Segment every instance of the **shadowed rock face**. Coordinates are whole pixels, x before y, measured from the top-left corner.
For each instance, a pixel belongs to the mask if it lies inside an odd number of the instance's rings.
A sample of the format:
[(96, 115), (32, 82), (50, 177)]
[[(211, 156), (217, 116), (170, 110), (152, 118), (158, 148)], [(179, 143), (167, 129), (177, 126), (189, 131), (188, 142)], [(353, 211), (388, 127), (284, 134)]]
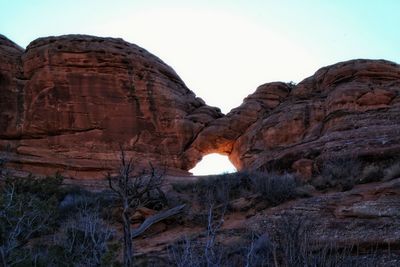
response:
[(0, 35), (0, 149), (6, 152), (10, 166), (40, 174), (52, 174), (57, 171), (77, 178), (100, 177), (117, 166), (119, 146), (123, 146), (139, 166), (146, 166), (150, 163), (172, 170), (189, 170), (206, 154), (214, 152), (227, 155), (238, 169), (251, 169), (279, 167), (296, 170), (305, 175), (312, 173), (319, 161), (335, 156), (374, 157), (389, 157), (400, 151), (400, 120), (399, 116), (400, 66), (391, 62), (380, 60), (354, 60), (325, 67), (295, 86), (279, 82), (264, 84), (244, 100), (243, 104), (224, 116), (217, 108), (209, 107), (189, 90), (173, 70), (159, 59), (142, 48), (119, 39), (77, 35), (41, 38), (32, 42), (25, 51), (4, 37)]

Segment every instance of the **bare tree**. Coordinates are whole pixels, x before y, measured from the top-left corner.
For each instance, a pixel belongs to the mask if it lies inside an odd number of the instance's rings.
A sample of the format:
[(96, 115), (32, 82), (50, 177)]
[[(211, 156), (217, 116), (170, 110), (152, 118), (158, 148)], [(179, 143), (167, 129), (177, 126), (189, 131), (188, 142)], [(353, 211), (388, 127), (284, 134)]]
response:
[(124, 266), (129, 267), (133, 266), (133, 247), (131, 225), (130, 214), (135, 212), (140, 207), (150, 203), (154, 199), (154, 195), (163, 195), (161, 189), (162, 179), (163, 175), (157, 173), (154, 167), (150, 164), (151, 171), (147, 172), (143, 171), (139, 174), (135, 174), (135, 170), (133, 160), (126, 158), (125, 152), (121, 147), (121, 152), (120, 159), (121, 163), (118, 175), (114, 176), (108, 173), (107, 177), (110, 189), (116, 193), (122, 207), (122, 215), (124, 242), (123, 250)]

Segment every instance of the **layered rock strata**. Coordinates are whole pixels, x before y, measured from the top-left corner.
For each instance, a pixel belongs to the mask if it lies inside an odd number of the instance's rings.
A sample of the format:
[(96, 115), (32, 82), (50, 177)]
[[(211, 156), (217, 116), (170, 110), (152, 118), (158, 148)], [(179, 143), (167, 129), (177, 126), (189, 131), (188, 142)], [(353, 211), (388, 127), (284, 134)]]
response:
[(205, 154), (218, 153), (227, 155), (238, 169), (282, 169), (296, 171), (306, 176), (312, 175), (318, 168), (320, 162), (333, 157), (352, 157), (370, 159), (395, 157), (400, 150), (400, 65), (382, 60), (352, 60), (325, 67), (297, 85), (275, 82), (262, 85), (255, 92), (244, 99), (243, 104), (224, 115), (216, 108), (210, 107), (188, 89), (172, 68), (142, 48), (119, 39), (77, 35), (41, 38), (34, 41), (24, 50), (3, 36), (0, 37), (0, 148), (12, 168), (43, 174), (49, 174), (59, 171), (66, 175), (79, 178), (104, 176), (105, 172), (115, 169), (119, 160), (119, 146), (123, 147), (140, 168), (150, 163), (174, 171), (189, 171)]
[(120, 145), (126, 150), (128, 157), (132, 157), (135, 163), (141, 167), (146, 166), (150, 163), (172, 170), (188, 170), (200, 155), (184, 155), (183, 153), (201, 131), (210, 122), (222, 116), (219, 110), (205, 105), (204, 101), (194, 95), (172, 69), (158, 58), (140, 47), (118, 39), (76, 35), (67, 36), (41, 38), (32, 42), (24, 51), (3, 36), (1, 40), (1, 110), (0, 131), (2, 151), (7, 151), (7, 160), (17, 168), (41, 174), (50, 174), (60, 170), (63, 174), (81, 178), (99, 176), (118, 165)]

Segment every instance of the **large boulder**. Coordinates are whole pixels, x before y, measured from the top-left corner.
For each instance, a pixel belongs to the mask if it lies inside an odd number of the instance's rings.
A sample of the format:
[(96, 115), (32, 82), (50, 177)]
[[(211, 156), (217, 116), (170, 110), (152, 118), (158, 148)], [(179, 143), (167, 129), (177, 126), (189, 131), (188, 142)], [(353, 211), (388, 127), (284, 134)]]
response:
[[(145, 167), (150, 163), (172, 170), (187, 170), (194, 166), (199, 155), (183, 153), (191, 144), (195, 138), (208, 123), (222, 116), (219, 109), (209, 107), (189, 90), (175, 72), (158, 58), (140, 47), (118, 39), (78, 35), (42, 38), (35, 40), (23, 51), (4, 38), (0, 46), (2, 58), (2, 76), (0, 89), (2, 93), (0, 131), (3, 150), (8, 150), (7, 154), (10, 164), (20, 169), (42, 174), (50, 174), (60, 170), (63, 174), (79, 178), (103, 176), (106, 172), (114, 169), (118, 165), (120, 145), (126, 151), (128, 157), (132, 157), (138, 168)], [(23, 81), (22, 87), (15, 87), (17, 77)]]

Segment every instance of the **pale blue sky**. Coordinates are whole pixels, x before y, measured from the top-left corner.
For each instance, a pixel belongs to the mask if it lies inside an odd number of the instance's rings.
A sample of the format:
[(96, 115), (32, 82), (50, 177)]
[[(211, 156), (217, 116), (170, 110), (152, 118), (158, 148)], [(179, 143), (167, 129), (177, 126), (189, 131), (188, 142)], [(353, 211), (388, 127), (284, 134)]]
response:
[(125, 40), (142, 46), (159, 57), (174, 68), (190, 89), (211, 105), (220, 107), (225, 113), (240, 104), (243, 98), (254, 91), (259, 84), (273, 81), (298, 82), (314, 73), (320, 67), (341, 61), (356, 58), (386, 59), (400, 63), (400, 0), (327, 0), (223, 1), (169, 1), (77, 0), (60, 1), (40, 0), (0, 0), (0, 32), (23, 47), (36, 38), (45, 36), (78, 33), (102, 36), (121, 37)]

